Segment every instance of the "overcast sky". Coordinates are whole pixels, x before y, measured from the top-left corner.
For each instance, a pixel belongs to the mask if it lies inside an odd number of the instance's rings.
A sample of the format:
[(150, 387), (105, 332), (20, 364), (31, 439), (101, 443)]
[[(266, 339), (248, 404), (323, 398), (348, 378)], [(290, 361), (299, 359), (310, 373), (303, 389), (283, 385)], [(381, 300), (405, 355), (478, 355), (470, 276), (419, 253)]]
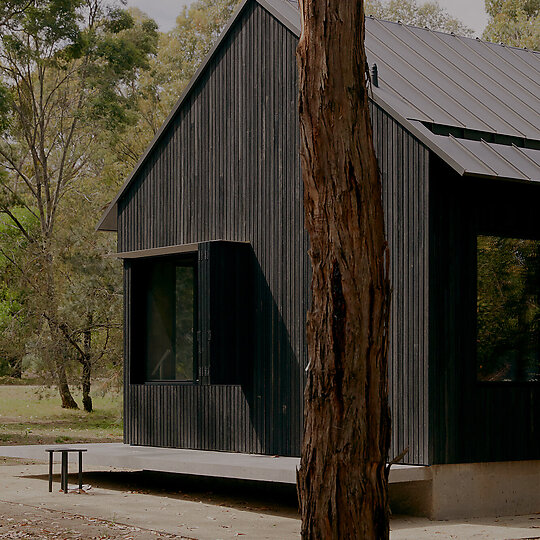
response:
[[(128, 0), (128, 5), (138, 7), (155, 20), (159, 24), (161, 31), (168, 31), (174, 26), (176, 17), (180, 11), (183, 5), (189, 4), (191, 0)], [(461, 19), (464, 23), (475, 31), (476, 35), (480, 36), (487, 22), (487, 16), (484, 10), (484, 0), (438, 0), (438, 3), (448, 11), (452, 15)]]

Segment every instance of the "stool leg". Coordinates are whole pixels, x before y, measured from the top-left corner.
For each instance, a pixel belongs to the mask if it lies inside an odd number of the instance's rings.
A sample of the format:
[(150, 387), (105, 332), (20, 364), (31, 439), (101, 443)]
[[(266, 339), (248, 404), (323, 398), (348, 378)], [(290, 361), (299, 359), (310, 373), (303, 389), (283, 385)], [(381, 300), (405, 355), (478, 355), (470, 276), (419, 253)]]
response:
[(53, 452), (49, 452), (49, 492), (52, 492), (53, 474)]
[(66, 452), (62, 452), (62, 479), (61, 477), (62, 483), (62, 489), (64, 490), (64, 494), (68, 492), (68, 477), (67, 479), (68, 473), (68, 453)]
[(82, 469), (83, 471), (82, 462), (82, 454), (83, 454), (80, 450), (79, 455), (79, 490), (82, 490)]

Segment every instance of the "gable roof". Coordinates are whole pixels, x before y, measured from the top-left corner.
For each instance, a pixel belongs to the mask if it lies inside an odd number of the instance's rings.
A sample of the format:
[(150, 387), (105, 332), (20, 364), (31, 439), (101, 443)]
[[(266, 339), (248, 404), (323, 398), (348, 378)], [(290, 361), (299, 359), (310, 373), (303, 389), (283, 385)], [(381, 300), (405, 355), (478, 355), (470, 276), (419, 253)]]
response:
[(368, 18), (366, 22), (366, 48), (370, 64), (377, 63), (379, 70), (379, 88), (376, 93), (408, 119), (532, 139), (540, 141), (540, 126), (538, 121), (540, 113), (540, 53), (490, 43), (475, 39)]
[[(381, 20), (368, 17), (366, 21), (366, 51), (369, 65), (377, 64), (380, 85), (372, 87), (372, 99), (376, 103), (461, 175), (478, 176), (540, 182), (540, 53)], [(110, 204), (97, 227), (98, 230), (117, 230), (117, 203), (158, 143), (193, 87), (249, 2), (257, 2), (299, 38), (301, 30), (301, 18), (298, 10), (289, 0), (244, 0), (240, 5), (184, 91), (169, 115), (119, 192)]]
[(483, 41), (371, 18), (366, 18), (366, 49), (369, 65), (378, 64), (379, 88), (373, 88), (373, 100), (461, 175), (490, 177), (526, 181), (540, 181), (540, 53)]

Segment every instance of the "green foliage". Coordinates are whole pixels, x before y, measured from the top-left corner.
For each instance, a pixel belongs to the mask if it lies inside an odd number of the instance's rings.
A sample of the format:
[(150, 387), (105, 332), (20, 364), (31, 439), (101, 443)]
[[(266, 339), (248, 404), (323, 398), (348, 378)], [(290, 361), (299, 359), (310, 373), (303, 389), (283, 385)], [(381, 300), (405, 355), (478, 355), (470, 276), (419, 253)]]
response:
[(532, 240), (482, 236), (478, 238), (478, 368), (480, 378), (486, 380), (525, 380), (540, 377), (538, 358), (540, 353), (540, 242)]
[(2, 47), (10, 59), (10, 63), (34, 61), (39, 62), (45, 60), (44, 53), (50, 61), (61, 50), (76, 43), (80, 38), (80, 31), (78, 23), (82, 16), (78, 11), (84, 3), (80, 0), (49, 0), (45, 2), (33, 2), (24, 10), (12, 16), (7, 29), (2, 36)]
[(10, 25), (13, 18), (24, 12), (27, 9), (33, 4), (32, 0), (0, 0), (0, 31), (2, 28)]
[(12, 100), (10, 90), (0, 82), (0, 135), (4, 133), (9, 126), (9, 113), (11, 106)]
[[(4, 215), (0, 214), (0, 278), (0, 374), (5, 375), (17, 374), (21, 371), (22, 362), (26, 352), (26, 342), (34, 327), (34, 319), (29, 311), (28, 296), (30, 292), (21, 280), (19, 271), (13, 263), (24, 264), (26, 256), (27, 242), (26, 237), (21, 237), (20, 230), (14, 225), (12, 220)], [(25, 209), (16, 207), (11, 209), (12, 214), (22, 226), (30, 230), (34, 229), (37, 225), (35, 217)]]
[(136, 97), (134, 84), (139, 80), (140, 72), (148, 69), (150, 56), (156, 53), (158, 39), (157, 26), (154, 21), (147, 19), (137, 20), (129, 13), (123, 10), (116, 9), (109, 11), (109, 18), (104, 23), (105, 32), (98, 39), (90, 32), (86, 39), (92, 48), (93, 61), (87, 65), (89, 83), (95, 92), (85, 117), (90, 120), (103, 119), (107, 124), (107, 129), (111, 129), (111, 121), (118, 127), (134, 121), (134, 115), (127, 114), (132, 110), (132, 103)]
[(494, 42), (501, 42), (511, 46), (524, 47), (535, 50), (540, 50), (540, 0), (485, 0), (486, 12), (491, 16), (483, 35), (484, 39)]
[(0, 360), (18, 358), (39, 371), (41, 378), (52, 383), (60, 364), (69, 377), (79, 376), (81, 354), (88, 352), (94, 375), (116, 380), (121, 372), (122, 264), (102, 254), (115, 251), (115, 237), (94, 232), (94, 227), (100, 213), (135, 164), (230, 17), (239, 0), (197, 0), (181, 11), (175, 28), (167, 34), (158, 35), (156, 23), (136, 9), (126, 9), (97, 0), (35, 0), (26, 3), (13, 0), (0, 3), (0, 25), (6, 22), (0, 34), (0, 277)]
[[(0, 97), (7, 96), (0, 104), (0, 121), (4, 129), (0, 143), (0, 210), (5, 227), (0, 229), (0, 253), (6, 263), (3, 279), (10, 292), (23, 292), (24, 309), (20, 310), (32, 324), (12, 324), (12, 328), (32, 328), (32, 334), (23, 341), (9, 340), (18, 346), (17, 358), (32, 353), (46, 371), (59, 379), (71, 371), (70, 362), (75, 359), (91, 363), (95, 371), (108, 362), (118, 366), (119, 334), (121, 311), (119, 290), (120, 270), (101, 255), (111, 241), (95, 238), (94, 222), (109, 193), (101, 188), (103, 161), (111, 131), (122, 132), (134, 119), (133, 111), (140, 73), (149, 68), (149, 59), (156, 52), (157, 36), (156, 23), (146, 18), (136, 19), (125, 10), (107, 6), (100, 0), (43, 0), (31, 2), (24, 11), (13, 13), (0, 36)], [(14, 319), (13, 302), (6, 308), (3, 320)], [(0, 355), (11, 357), (12, 353), (0, 344)]]
[(371, 15), (378, 18), (393, 21), (400, 21), (405, 24), (413, 25), (419, 27), (426, 27), (431, 29), (450, 33), (453, 32), (459, 35), (468, 36), (472, 35), (472, 30), (466, 26), (459, 20), (450, 16), (447, 11), (440, 7), (437, 2), (426, 2), (422, 4), (418, 4), (415, 0), (365, 0), (365, 9), (366, 15)]

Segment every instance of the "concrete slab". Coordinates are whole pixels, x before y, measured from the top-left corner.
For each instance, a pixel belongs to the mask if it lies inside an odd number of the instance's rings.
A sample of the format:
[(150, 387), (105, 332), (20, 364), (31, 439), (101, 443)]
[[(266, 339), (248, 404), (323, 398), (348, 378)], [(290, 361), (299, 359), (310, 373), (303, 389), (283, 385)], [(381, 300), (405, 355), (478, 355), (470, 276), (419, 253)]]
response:
[(413, 518), (397, 516), (391, 520), (391, 540), (481, 540), (533, 540), (539, 538), (538, 527), (540, 527), (540, 515), (526, 515), (515, 517), (502, 517), (487, 519), (475, 519), (444, 521), (431, 521), (425, 518)]
[[(146, 470), (184, 474), (292, 484), (296, 484), (296, 471), (300, 462), (299, 458), (276, 456), (219, 452), (138, 446), (132, 446), (120, 443), (69, 444), (69, 448), (87, 448), (88, 452), (83, 456), (85, 467), (96, 465), (139, 470)], [(0, 456), (46, 461), (48, 459), (45, 449), (56, 447), (61, 448), (68, 445), (44, 445), (0, 446)], [(389, 478), (390, 483), (421, 481), (431, 479), (431, 472), (429, 467), (403, 465), (392, 465)], [(70, 461), (75, 462), (77, 456), (70, 456)], [(55, 461), (60, 459), (56, 454)]]

